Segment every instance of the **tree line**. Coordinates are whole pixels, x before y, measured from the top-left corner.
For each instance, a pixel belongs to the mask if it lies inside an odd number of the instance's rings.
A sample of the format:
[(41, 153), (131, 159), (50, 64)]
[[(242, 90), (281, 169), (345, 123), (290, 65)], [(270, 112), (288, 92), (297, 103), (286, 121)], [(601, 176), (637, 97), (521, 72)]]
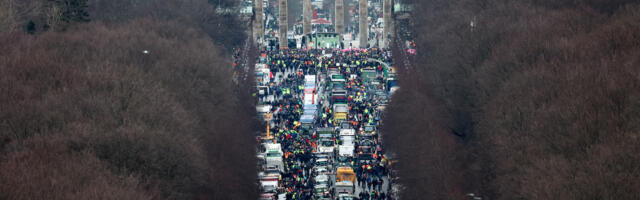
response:
[(236, 16), (215, 14), (217, 3), (224, 2), (231, 5), (234, 1), (179, 0), (149, 1), (123, 0), (27, 0), (23, 1), (0, 0), (0, 56), (0, 164), (0, 199), (256, 199), (258, 194), (256, 179), (255, 134), (259, 127), (253, 119), (255, 115), (254, 100), (251, 96), (252, 81), (236, 84), (232, 80), (234, 72), (231, 52), (241, 44), (246, 35)]
[(638, 199), (640, 184), (640, 171), (636, 170), (640, 163), (639, 135), (640, 105), (640, 2), (632, 0), (603, 1), (599, 0), (560, 1), (556, 0), (534, 0), (520, 1), (498, 0), (479, 1), (465, 0), (430, 0), (426, 1), (403, 1), (413, 3), (414, 9), (409, 29), (414, 33), (417, 55), (411, 58), (412, 67), (399, 63), (401, 89), (393, 99), (385, 118), (385, 141), (392, 152), (397, 154), (398, 163), (393, 167), (399, 171), (399, 181), (405, 187), (400, 196), (410, 199), (461, 199), (470, 192), (489, 199)]

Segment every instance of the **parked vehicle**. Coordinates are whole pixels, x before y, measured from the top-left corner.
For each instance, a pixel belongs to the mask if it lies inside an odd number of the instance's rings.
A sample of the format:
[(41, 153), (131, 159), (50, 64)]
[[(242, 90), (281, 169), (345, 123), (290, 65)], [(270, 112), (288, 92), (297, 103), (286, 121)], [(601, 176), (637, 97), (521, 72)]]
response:
[(280, 143), (276, 143), (274, 144), (264, 144), (265, 150), (265, 158), (266, 162), (265, 167), (274, 167), (278, 168), (281, 172), (284, 172), (283, 154)]
[(356, 175), (352, 167), (342, 166), (344, 167), (338, 167), (336, 171), (336, 182), (340, 182), (347, 181), (354, 183), (356, 180)]
[(340, 182), (336, 182), (333, 188), (333, 191), (334, 195), (352, 195), (354, 192), (354, 182), (346, 181), (342, 181)]
[(341, 103), (339, 104), (334, 104), (334, 121), (339, 122), (347, 120), (347, 115), (349, 110), (347, 104), (343, 104)]
[(260, 177), (260, 181), (263, 193), (264, 192), (271, 193), (275, 193), (279, 192), (277, 190), (279, 186), (279, 178), (278, 176), (270, 175), (271, 176), (266, 176)]
[(335, 149), (335, 143), (333, 139), (327, 138), (322, 138), (319, 140), (318, 151), (318, 152), (325, 153), (330, 153), (330, 154), (334, 153)]

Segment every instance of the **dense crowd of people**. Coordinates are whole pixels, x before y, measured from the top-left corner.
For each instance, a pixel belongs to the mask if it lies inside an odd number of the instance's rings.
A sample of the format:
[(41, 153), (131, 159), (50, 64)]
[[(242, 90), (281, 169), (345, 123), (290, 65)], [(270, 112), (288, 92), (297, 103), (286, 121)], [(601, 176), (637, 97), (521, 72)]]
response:
[[(311, 49), (309, 50), (287, 50), (262, 52), (261, 61), (269, 70), (269, 79), (263, 84), (269, 89), (262, 96), (273, 96), (269, 98), (261, 98), (261, 104), (267, 104), (271, 105), (269, 124), (269, 132), (273, 135), (275, 142), (282, 145), (284, 168), (278, 190), (278, 194), (286, 194), (286, 199), (317, 199), (321, 198), (314, 192), (314, 176), (319, 174), (313, 171), (314, 163), (317, 159), (318, 135), (316, 128), (327, 127), (335, 128), (337, 133), (340, 128), (351, 128), (363, 133), (365, 125), (374, 127), (379, 124), (380, 114), (375, 96), (376, 91), (386, 91), (384, 84), (373, 85), (363, 82), (362, 73), (364, 69), (374, 69), (377, 75), (374, 79), (383, 82), (383, 66), (379, 61), (390, 62), (390, 57), (387, 52), (376, 49), (349, 49), (345, 50), (329, 49)], [(329, 161), (336, 166), (341, 162), (353, 168), (357, 176), (357, 180), (354, 184), (354, 191), (361, 191), (354, 195), (362, 199), (392, 199), (390, 183), (385, 183), (389, 180), (388, 162), (385, 157), (383, 148), (376, 135), (370, 138), (373, 148), (371, 161), (364, 162), (355, 157), (339, 161), (333, 158)], [(331, 104), (327, 73), (331, 70), (337, 71), (347, 78), (344, 88), (348, 93), (349, 114), (347, 119), (338, 121), (334, 120)], [(312, 128), (301, 128), (300, 118), (303, 112), (303, 96), (305, 75), (312, 75), (318, 77), (318, 82), (313, 92), (318, 98), (318, 112)], [(333, 138), (337, 145), (340, 139), (336, 134)], [(331, 158), (337, 157), (335, 151)]]

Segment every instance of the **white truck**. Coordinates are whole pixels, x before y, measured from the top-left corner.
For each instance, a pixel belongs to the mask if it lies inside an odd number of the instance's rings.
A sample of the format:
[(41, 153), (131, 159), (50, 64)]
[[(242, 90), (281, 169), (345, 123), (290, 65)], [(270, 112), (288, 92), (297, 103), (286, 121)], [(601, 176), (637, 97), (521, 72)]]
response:
[(355, 150), (355, 146), (351, 145), (340, 145), (338, 148), (338, 156), (352, 158), (356, 155), (354, 155)]
[(270, 167), (274, 167), (278, 168), (281, 172), (284, 172), (283, 154), (281, 146), (279, 143), (274, 143), (272, 144), (263, 144), (265, 148), (265, 156), (264, 156), (266, 161), (265, 168)]
[(305, 84), (310, 83), (311, 83), (315, 84), (316, 82), (316, 76), (314, 75), (305, 75), (304, 80), (305, 80)]
[(354, 184), (356, 180), (356, 175), (352, 167), (344, 166), (342, 167), (338, 167), (336, 171), (336, 183), (334, 184), (333, 191), (335, 196), (344, 195), (352, 195), (354, 192)]
[(267, 64), (256, 64), (255, 69), (255, 73), (256, 83), (259, 85), (268, 85), (270, 81), (271, 74), (270, 69), (265, 65)]
[(353, 182), (349, 181), (343, 181), (339, 182), (336, 182), (333, 188), (334, 192), (333, 190), (335, 196), (348, 195), (352, 195), (354, 191), (354, 186)]
[(270, 192), (277, 193), (277, 190), (279, 186), (279, 177), (276, 175), (266, 175), (268, 176), (264, 176), (260, 177), (260, 181), (263, 192)]
[(318, 101), (317, 97), (316, 99), (316, 94), (312, 93), (305, 93), (303, 97), (303, 105), (317, 105)]
[(338, 155), (344, 157), (348, 157), (353, 158), (355, 153), (355, 145), (356, 141), (355, 134), (355, 130), (353, 129), (341, 129), (339, 135), (340, 139), (340, 143), (341, 143), (338, 148)]
[(341, 129), (339, 133), (339, 136), (342, 138), (340, 139), (347, 137), (354, 137), (355, 139), (355, 129), (351, 129), (351, 128), (349, 129)]

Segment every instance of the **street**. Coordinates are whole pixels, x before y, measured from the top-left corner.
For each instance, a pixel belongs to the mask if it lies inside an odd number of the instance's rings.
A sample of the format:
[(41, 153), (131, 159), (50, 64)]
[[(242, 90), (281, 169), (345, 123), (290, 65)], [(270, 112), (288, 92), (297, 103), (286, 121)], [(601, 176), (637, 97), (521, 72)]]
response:
[(259, 138), (261, 164), (260, 183), (264, 199), (342, 199), (394, 199), (390, 192), (389, 165), (383, 146), (379, 141), (380, 114), (388, 102), (389, 92), (395, 85), (393, 69), (373, 60), (391, 63), (388, 52), (376, 49), (355, 49), (349, 50), (329, 49), (263, 51), (257, 65), (256, 74), (259, 102), (258, 111), (266, 127), (265, 131)]

